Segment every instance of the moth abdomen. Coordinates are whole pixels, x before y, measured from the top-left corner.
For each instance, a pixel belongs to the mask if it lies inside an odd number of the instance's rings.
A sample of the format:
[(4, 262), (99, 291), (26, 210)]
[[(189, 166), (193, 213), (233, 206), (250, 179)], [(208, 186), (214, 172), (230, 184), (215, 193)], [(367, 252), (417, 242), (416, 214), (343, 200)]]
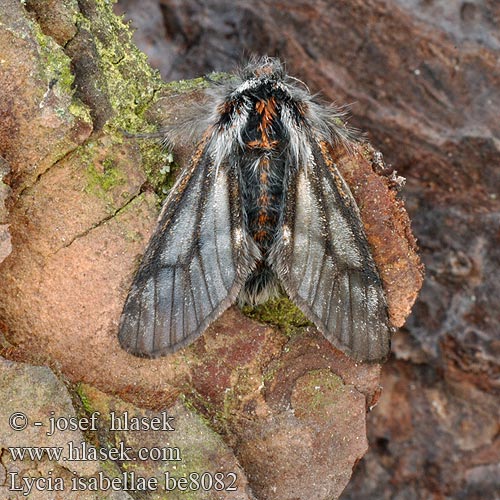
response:
[(270, 250), (275, 243), (279, 233), (279, 222), (283, 209), (286, 170), (288, 166), (285, 157), (289, 139), (286, 134), (281, 118), (283, 91), (277, 92), (276, 82), (269, 80), (247, 92), (246, 101), (248, 116), (246, 123), (242, 127), (241, 136), (244, 144), (239, 148), (235, 162), (239, 167), (242, 205), (247, 231), (261, 252), (261, 259), (256, 263), (256, 267), (247, 279), (239, 298), (240, 302), (255, 304), (266, 300), (277, 293), (278, 285), (276, 274), (271, 268), (268, 259)]

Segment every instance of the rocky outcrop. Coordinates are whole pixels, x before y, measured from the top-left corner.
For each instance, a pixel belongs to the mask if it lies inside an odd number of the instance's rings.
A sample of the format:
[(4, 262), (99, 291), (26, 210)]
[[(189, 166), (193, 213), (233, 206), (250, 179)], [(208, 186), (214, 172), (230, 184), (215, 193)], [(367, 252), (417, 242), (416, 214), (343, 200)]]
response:
[[(164, 85), (130, 41), (130, 34), (104, 2), (82, 1), (45, 2), (8, 0), (0, 7), (2, 63), (0, 105), (0, 151), (9, 172), (2, 181), (11, 189), (0, 191), (8, 206), (0, 222), (8, 225), (13, 248), (0, 265), (0, 323), (3, 355), (11, 359), (49, 365), (72, 383), (84, 383), (90, 394), (116, 395), (139, 411), (179, 410), (192, 425), (202, 419), (225, 440), (224, 461), (241, 476), (240, 498), (310, 498), (311, 491), (324, 500), (339, 497), (354, 467), (366, 451), (366, 410), (374, 405), (379, 394), (380, 366), (358, 364), (333, 348), (286, 300), (279, 300), (245, 315), (235, 307), (228, 311), (193, 345), (169, 357), (155, 360), (136, 359), (119, 348), (116, 335), (119, 315), (138, 260), (155, 225), (161, 196), (174, 179), (163, 173), (174, 167), (168, 153), (157, 144), (122, 132), (152, 132), (164, 111), (196, 100), (200, 81)], [(369, 146), (361, 146), (357, 163), (348, 158), (337, 159), (359, 202), (372, 247), (380, 250), (376, 256), (387, 290), (393, 324), (402, 325), (421, 285), (421, 271), (407, 215), (379, 158)], [(216, 466), (224, 460), (209, 445), (215, 434), (206, 432), (200, 443), (190, 439), (182, 443), (187, 457), (199, 446)], [(327, 72), (306, 75), (298, 64), (293, 72), (318, 89), (321, 77), (334, 84)], [(316, 16), (314, 5), (291, 13), (313, 16), (325, 31), (331, 11)], [(349, 100), (338, 85), (337, 102)], [(177, 151), (176, 160), (182, 163), (182, 152)], [(204, 460), (196, 465), (202, 469), (208, 466)], [(332, 74), (341, 75), (340, 66)]]

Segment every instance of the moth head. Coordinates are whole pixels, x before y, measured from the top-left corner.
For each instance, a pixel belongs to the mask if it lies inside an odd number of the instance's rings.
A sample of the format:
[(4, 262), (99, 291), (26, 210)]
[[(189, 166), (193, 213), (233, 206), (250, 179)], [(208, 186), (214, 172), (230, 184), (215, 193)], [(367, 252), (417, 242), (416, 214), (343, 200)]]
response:
[(264, 85), (275, 84), (283, 81), (286, 76), (283, 65), (279, 59), (267, 56), (254, 58), (243, 68), (238, 72), (239, 83), (234, 90), (234, 94), (244, 94), (248, 92), (252, 92), (256, 89)]
[(257, 80), (282, 79), (285, 75), (284, 67), (279, 59), (267, 56), (264, 56), (256, 58), (252, 58), (241, 72), (241, 76), (245, 80), (253, 79)]

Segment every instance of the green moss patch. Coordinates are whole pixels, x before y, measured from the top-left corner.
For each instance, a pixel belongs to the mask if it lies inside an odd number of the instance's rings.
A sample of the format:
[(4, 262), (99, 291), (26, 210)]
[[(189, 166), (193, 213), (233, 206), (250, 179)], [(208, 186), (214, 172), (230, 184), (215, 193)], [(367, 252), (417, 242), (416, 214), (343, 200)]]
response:
[(243, 313), (250, 318), (255, 319), (261, 322), (279, 327), (287, 336), (291, 336), (297, 329), (313, 325), (298, 308), (287, 297), (283, 296), (277, 298), (271, 299), (264, 303), (256, 307), (246, 306), (242, 308)]
[(145, 173), (158, 198), (159, 205), (163, 202), (172, 186), (174, 182), (174, 177), (171, 173), (179, 168), (174, 161), (173, 154), (166, 149), (159, 141), (153, 142), (150, 140), (143, 140), (140, 144), (140, 149), (143, 160), (143, 165)]
[(107, 128), (110, 133), (126, 130), (130, 132), (145, 131), (153, 131), (154, 127), (150, 125), (149, 130), (143, 130), (147, 124), (144, 120), (143, 114), (155, 98), (155, 94), (163, 86), (159, 73), (149, 66), (146, 55), (139, 51), (132, 41), (132, 32), (112, 11), (112, 2), (97, 0), (95, 4), (97, 10), (88, 18), (80, 14), (77, 21), (80, 29), (85, 29), (92, 33), (95, 47), (99, 56), (98, 62), (103, 79), (95, 84), (104, 88), (115, 115), (107, 122)]
[(88, 189), (95, 194), (99, 190), (106, 192), (118, 184), (126, 182), (121, 173), (117, 168), (104, 168), (100, 173), (94, 165), (90, 165), (87, 170), (88, 180)]
[[(92, 34), (93, 41), (98, 56), (97, 60), (100, 78), (94, 84), (95, 92), (104, 93), (113, 113), (104, 126), (104, 130), (114, 143), (122, 143), (128, 140), (137, 141), (141, 152), (143, 169), (156, 193), (162, 198), (172, 183), (169, 169), (165, 171), (164, 167), (174, 165), (170, 152), (157, 139), (133, 138), (134, 133), (142, 134), (155, 133), (157, 126), (146, 119), (145, 113), (156, 102), (160, 91), (165, 85), (162, 81), (158, 72), (150, 67), (146, 55), (135, 46), (132, 40), (132, 32), (112, 10), (112, 1), (97, 0), (91, 12), (86, 15), (78, 15), (77, 23), (80, 30), (85, 30)], [(91, 170), (90, 174), (94, 175), (94, 185), (98, 184), (104, 189), (121, 179), (111, 171), (106, 171), (100, 176)], [(125, 137), (124, 131), (131, 136)]]
[(60, 91), (61, 94), (66, 94), (71, 95), (73, 92), (72, 87), (74, 80), (74, 76), (71, 70), (71, 61), (61, 48), (51, 37), (44, 34), (37, 23), (32, 23), (33, 32), (40, 48), (40, 76), (50, 84), (54, 91)]
[(311, 371), (302, 377), (298, 382), (292, 397), (292, 405), (298, 417), (309, 415), (328, 415), (340, 400), (343, 400), (343, 395), (346, 388), (341, 377), (326, 369), (322, 369)]

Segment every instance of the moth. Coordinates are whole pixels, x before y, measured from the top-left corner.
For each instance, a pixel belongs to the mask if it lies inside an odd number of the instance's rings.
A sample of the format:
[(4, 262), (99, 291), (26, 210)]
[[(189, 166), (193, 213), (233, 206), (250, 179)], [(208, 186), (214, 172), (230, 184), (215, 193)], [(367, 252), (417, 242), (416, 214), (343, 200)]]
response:
[(376, 361), (386, 358), (390, 350), (390, 328), (383, 286), (368, 244), (358, 208), (351, 192), (332, 159), (332, 151), (339, 147), (351, 148), (356, 138), (343, 122), (343, 110), (318, 101), (299, 80), (286, 75), (283, 64), (275, 58), (265, 57), (253, 61), (224, 83), (212, 83), (206, 107), (177, 134), (191, 133), (199, 138), (189, 164), (179, 177), (166, 200), (156, 228), (132, 285), (121, 316), (119, 339), (123, 349), (138, 356), (154, 357), (173, 352), (195, 340), (219, 316), (235, 302), (259, 304), (283, 290), (333, 345), (357, 360)]

